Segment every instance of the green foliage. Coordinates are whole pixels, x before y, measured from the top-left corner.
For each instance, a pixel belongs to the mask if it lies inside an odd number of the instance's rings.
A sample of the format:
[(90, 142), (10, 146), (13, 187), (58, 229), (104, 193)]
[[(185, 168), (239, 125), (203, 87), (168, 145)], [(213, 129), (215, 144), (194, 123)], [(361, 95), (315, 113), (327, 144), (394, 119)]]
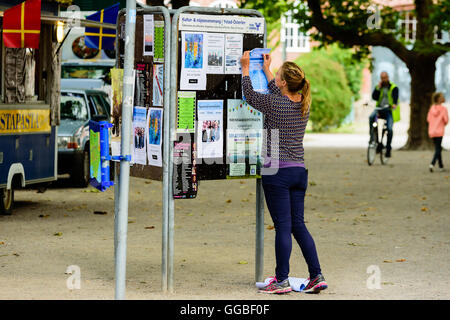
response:
[(337, 62), (329, 58), (327, 53), (322, 50), (319, 50), (300, 56), (295, 62), (303, 68), (311, 84), (312, 104), (311, 102), (310, 120), (312, 123), (312, 130), (316, 132), (325, 131), (340, 126), (351, 110), (352, 92), (348, 86), (345, 71), (343, 66)]
[(330, 47), (319, 49), (323, 52), (324, 56), (342, 65), (344, 69), (348, 85), (352, 93), (355, 100), (357, 100), (361, 97), (359, 93), (361, 88), (363, 78), (362, 77), (362, 73), (365, 66), (367, 65), (368, 61), (367, 59), (355, 59), (354, 57), (353, 50), (341, 48), (336, 44), (329, 46)]
[[(353, 59), (366, 59), (370, 53), (370, 45), (378, 45), (374, 43), (380, 40), (380, 36), (392, 36), (405, 46), (408, 42), (404, 37), (405, 33), (401, 26), (400, 21), (405, 13), (387, 6), (376, 6), (375, 2), (371, 0), (348, 1), (334, 0), (319, 1), (305, 0), (285, 0), (278, 6), (278, 1), (242, 0), (241, 6), (245, 8), (254, 8), (261, 11), (269, 23), (280, 19), (281, 15), (290, 10), (293, 12), (293, 21), (298, 23), (301, 31), (309, 34), (314, 40), (319, 42), (322, 46), (338, 42), (341, 46), (354, 49)], [(444, 54), (450, 47), (434, 43), (434, 29), (448, 31), (450, 24), (450, 0), (436, 0), (425, 4), (429, 16), (422, 19), (428, 27), (426, 39), (417, 39), (414, 46), (414, 52), (426, 54), (435, 53)], [(322, 32), (317, 32), (315, 25), (321, 18), (313, 16), (311, 5), (318, 3), (324, 20), (330, 27)], [(374, 35), (378, 36), (376, 41), (366, 37)], [(416, 9), (411, 12), (417, 17)], [(375, 26), (370, 23), (376, 22), (380, 23)], [(381, 19), (373, 19), (377, 16)]]

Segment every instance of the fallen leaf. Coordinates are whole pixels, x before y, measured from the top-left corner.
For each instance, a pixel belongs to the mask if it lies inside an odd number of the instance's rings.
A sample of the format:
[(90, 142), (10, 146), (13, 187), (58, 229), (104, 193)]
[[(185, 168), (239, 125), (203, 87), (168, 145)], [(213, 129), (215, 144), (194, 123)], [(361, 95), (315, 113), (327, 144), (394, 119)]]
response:
[(94, 211), (94, 214), (102, 215), (106, 215), (108, 213), (105, 211)]
[(55, 233), (52, 235), (57, 236), (62, 236), (62, 233), (60, 232), (56, 232), (58, 233)]
[(313, 181), (312, 181), (308, 183), (310, 184), (308, 185), (312, 186), (316, 186), (317, 184)]
[(396, 262), (404, 262), (407, 260), (405, 259), (397, 259)]
[(128, 223), (128, 224), (135, 223), (135, 221), (133, 221), (129, 220)]
[(0, 245), (4, 245), (6, 243), (2, 241), (1, 240)]
[(149, 227), (145, 227), (145, 229), (153, 229), (156, 227), (154, 226), (147, 226)]
[(392, 261), (390, 260), (385, 260), (382, 262), (387, 263), (392, 263)]
[(13, 253), (13, 255), (18, 257), (21, 256), (17, 253)]
[(151, 181), (145, 181), (145, 184), (151, 184)]
[(267, 227), (267, 230), (273, 230), (274, 228), (274, 226), (270, 225)]
[(226, 203), (231, 203), (232, 201), (233, 200), (230, 199), (226, 200)]
[(248, 264), (248, 262), (244, 260), (239, 261), (239, 264), (244, 265), (244, 264)]
[(240, 201), (244, 202), (249, 202), (249, 199), (245, 198)]
[(421, 211), (424, 212), (428, 211), (428, 208), (427, 207), (423, 207), (422, 206)]
[(240, 184), (245, 184), (245, 181), (240, 181)]
[(347, 245), (356, 246), (362, 246), (358, 244), (353, 242), (350, 242), (346, 244), (349, 244)]
[(51, 215), (46, 214), (48, 215), (44, 215), (42, 214), (38, 216), (41, 218), (46, 218), (50, 216)]
[(428, 198), (426, 197), (422, 197), (422, 200), (426, 200)]

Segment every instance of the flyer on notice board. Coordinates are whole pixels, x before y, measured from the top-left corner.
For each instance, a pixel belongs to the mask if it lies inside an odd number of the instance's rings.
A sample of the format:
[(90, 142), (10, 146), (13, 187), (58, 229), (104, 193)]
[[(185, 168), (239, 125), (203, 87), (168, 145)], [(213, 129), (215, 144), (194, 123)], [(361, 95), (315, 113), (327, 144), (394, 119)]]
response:
[(177, 132), (186, 132), (195, 133), (196, 104), (196, 92), (188, 92), (178, 91), (177, 114), (177, 126), (176, 128)]
[(163, 87), (164, 65), (160, 64), (154, 64), (153, 67), (153, 106), (163, 106), (163, 92), (164, 88)]
[(225, 35), (220, 33), (207, 33), (206, 36), (207, 65), (207, 74), (224, 74), (224, 45)]
[(157, 166), (162, 168), (162, 135), (163, 113), (163, 108), (148, 108), (147, 124), (148, 128), (147, 152), (149, 165)]
[(164, 62), (164, 21), (159, 20), (155, 20), (154, 23), (154, 62)]
[(241, 74), (241, 67), (240, 60), (242, 56), (243, 52), (243, 34), (225, 34), (225, 74)]
[(223, 145), (224, 141), (223, 134), (223, 100), (198, 100), (197, 107), (198, 120), (197, 129), (198, 158), (216, 158), (223, 157)]
[(143, 15), (143, 56), (153, 56), (154, 52), (154, 16), (152, 15)]
[(271, 50), (270, 48), (256, 48), (250, 51), (249, 75), (250, 76), (253, 88), (256, 92), (265, 93), (263, 94), (269, 93), (268, 86), (268, 81), (263, 69), (264, 58), (263, 54), (269, 54)]
[(246, 164), (250, 165), (250, 176), (257, 173), (251, 168), (256, 168), (256, 165), (261, 163), (262, 138), (263, 134), (263, 116), (261, 112), (255, 109), (240, 99), (228, 99), (227, 104), (228, 108), (227, 117), (228, 128), (227, 129), (227, 159), (230, 164), (230, 176), (234, 176), (245, 175)]
[(182, 61), (180, 81), (180, 90), (206, 90), (206, 62), (205, 51), (206, 35), (205, 33), (191, 32), (182, 32)]
[(147, 111), (145, 107), (134, 107), (133, 112), (133, 150), (132, 161), (133, 163), (146, 165), (146, 133), (145, 135), (146, 129), (146, 115)]
[(193, 134), (189, 133), (184, 133), (182, 134), (177, 134), (177, 139), (174, 143), (173, 154), (173, 160), (174, 164), (173, 169), (173, 197), (176, 199), (180, 199), (195, 198), (197, 193), (198, 188), (197, 173), (196, 174), (197, 168), (195, 163), (196, 155), (196, 145), (193, 139)]

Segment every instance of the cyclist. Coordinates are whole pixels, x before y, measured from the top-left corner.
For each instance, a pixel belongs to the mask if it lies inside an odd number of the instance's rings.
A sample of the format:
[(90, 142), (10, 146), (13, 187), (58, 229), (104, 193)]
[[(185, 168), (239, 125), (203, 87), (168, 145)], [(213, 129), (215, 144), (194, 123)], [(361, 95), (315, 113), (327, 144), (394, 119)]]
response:
[[(391, 157), (391, 144), (393, 136), (393, 119), (392, 110), (397, 108), (399, 93), (398, 87), (394, 83), (389, 81), (389, 76), (387, 72), (383, 71), (380, 75), (380, 82), (375, 88), (372, 94), (372, 98), (377, 101), (376, 107), (383, 107), (388, 106), (390, 107), (379, 111), (375, 110), (372, 113), (369, 117), (369, 134), (371, 134), (371, 127), (373, 123), (378, 112), (379, 118), (385, 119), (387, 123), (387, 128), (388, 132), (387, 137), (386, 156), (387, 158)], [(372, 142), (372, 136), (371, 139)]]

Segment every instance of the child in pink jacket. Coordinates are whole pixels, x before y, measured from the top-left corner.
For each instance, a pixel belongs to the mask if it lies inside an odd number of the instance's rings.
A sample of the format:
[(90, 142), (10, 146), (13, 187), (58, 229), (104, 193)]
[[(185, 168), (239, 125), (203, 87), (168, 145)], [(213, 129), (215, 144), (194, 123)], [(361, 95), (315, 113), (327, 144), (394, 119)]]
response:
[(430, 108), (427, 116), (429, 137), (432, 138), (435, 146), (435, 152), (433, 158), (429, 167), (430, 172), (433, 172), (434, 165), (438, 160), (440, 171), (444, 171), (441, 153), (442, 148), (441, 146), (445, 128), (448, 122), (448, 113), (446, 107), (442, 104), (446, 102), (443, 93), (438, 92), (433, 95), (432, 100), (433, 104)]

